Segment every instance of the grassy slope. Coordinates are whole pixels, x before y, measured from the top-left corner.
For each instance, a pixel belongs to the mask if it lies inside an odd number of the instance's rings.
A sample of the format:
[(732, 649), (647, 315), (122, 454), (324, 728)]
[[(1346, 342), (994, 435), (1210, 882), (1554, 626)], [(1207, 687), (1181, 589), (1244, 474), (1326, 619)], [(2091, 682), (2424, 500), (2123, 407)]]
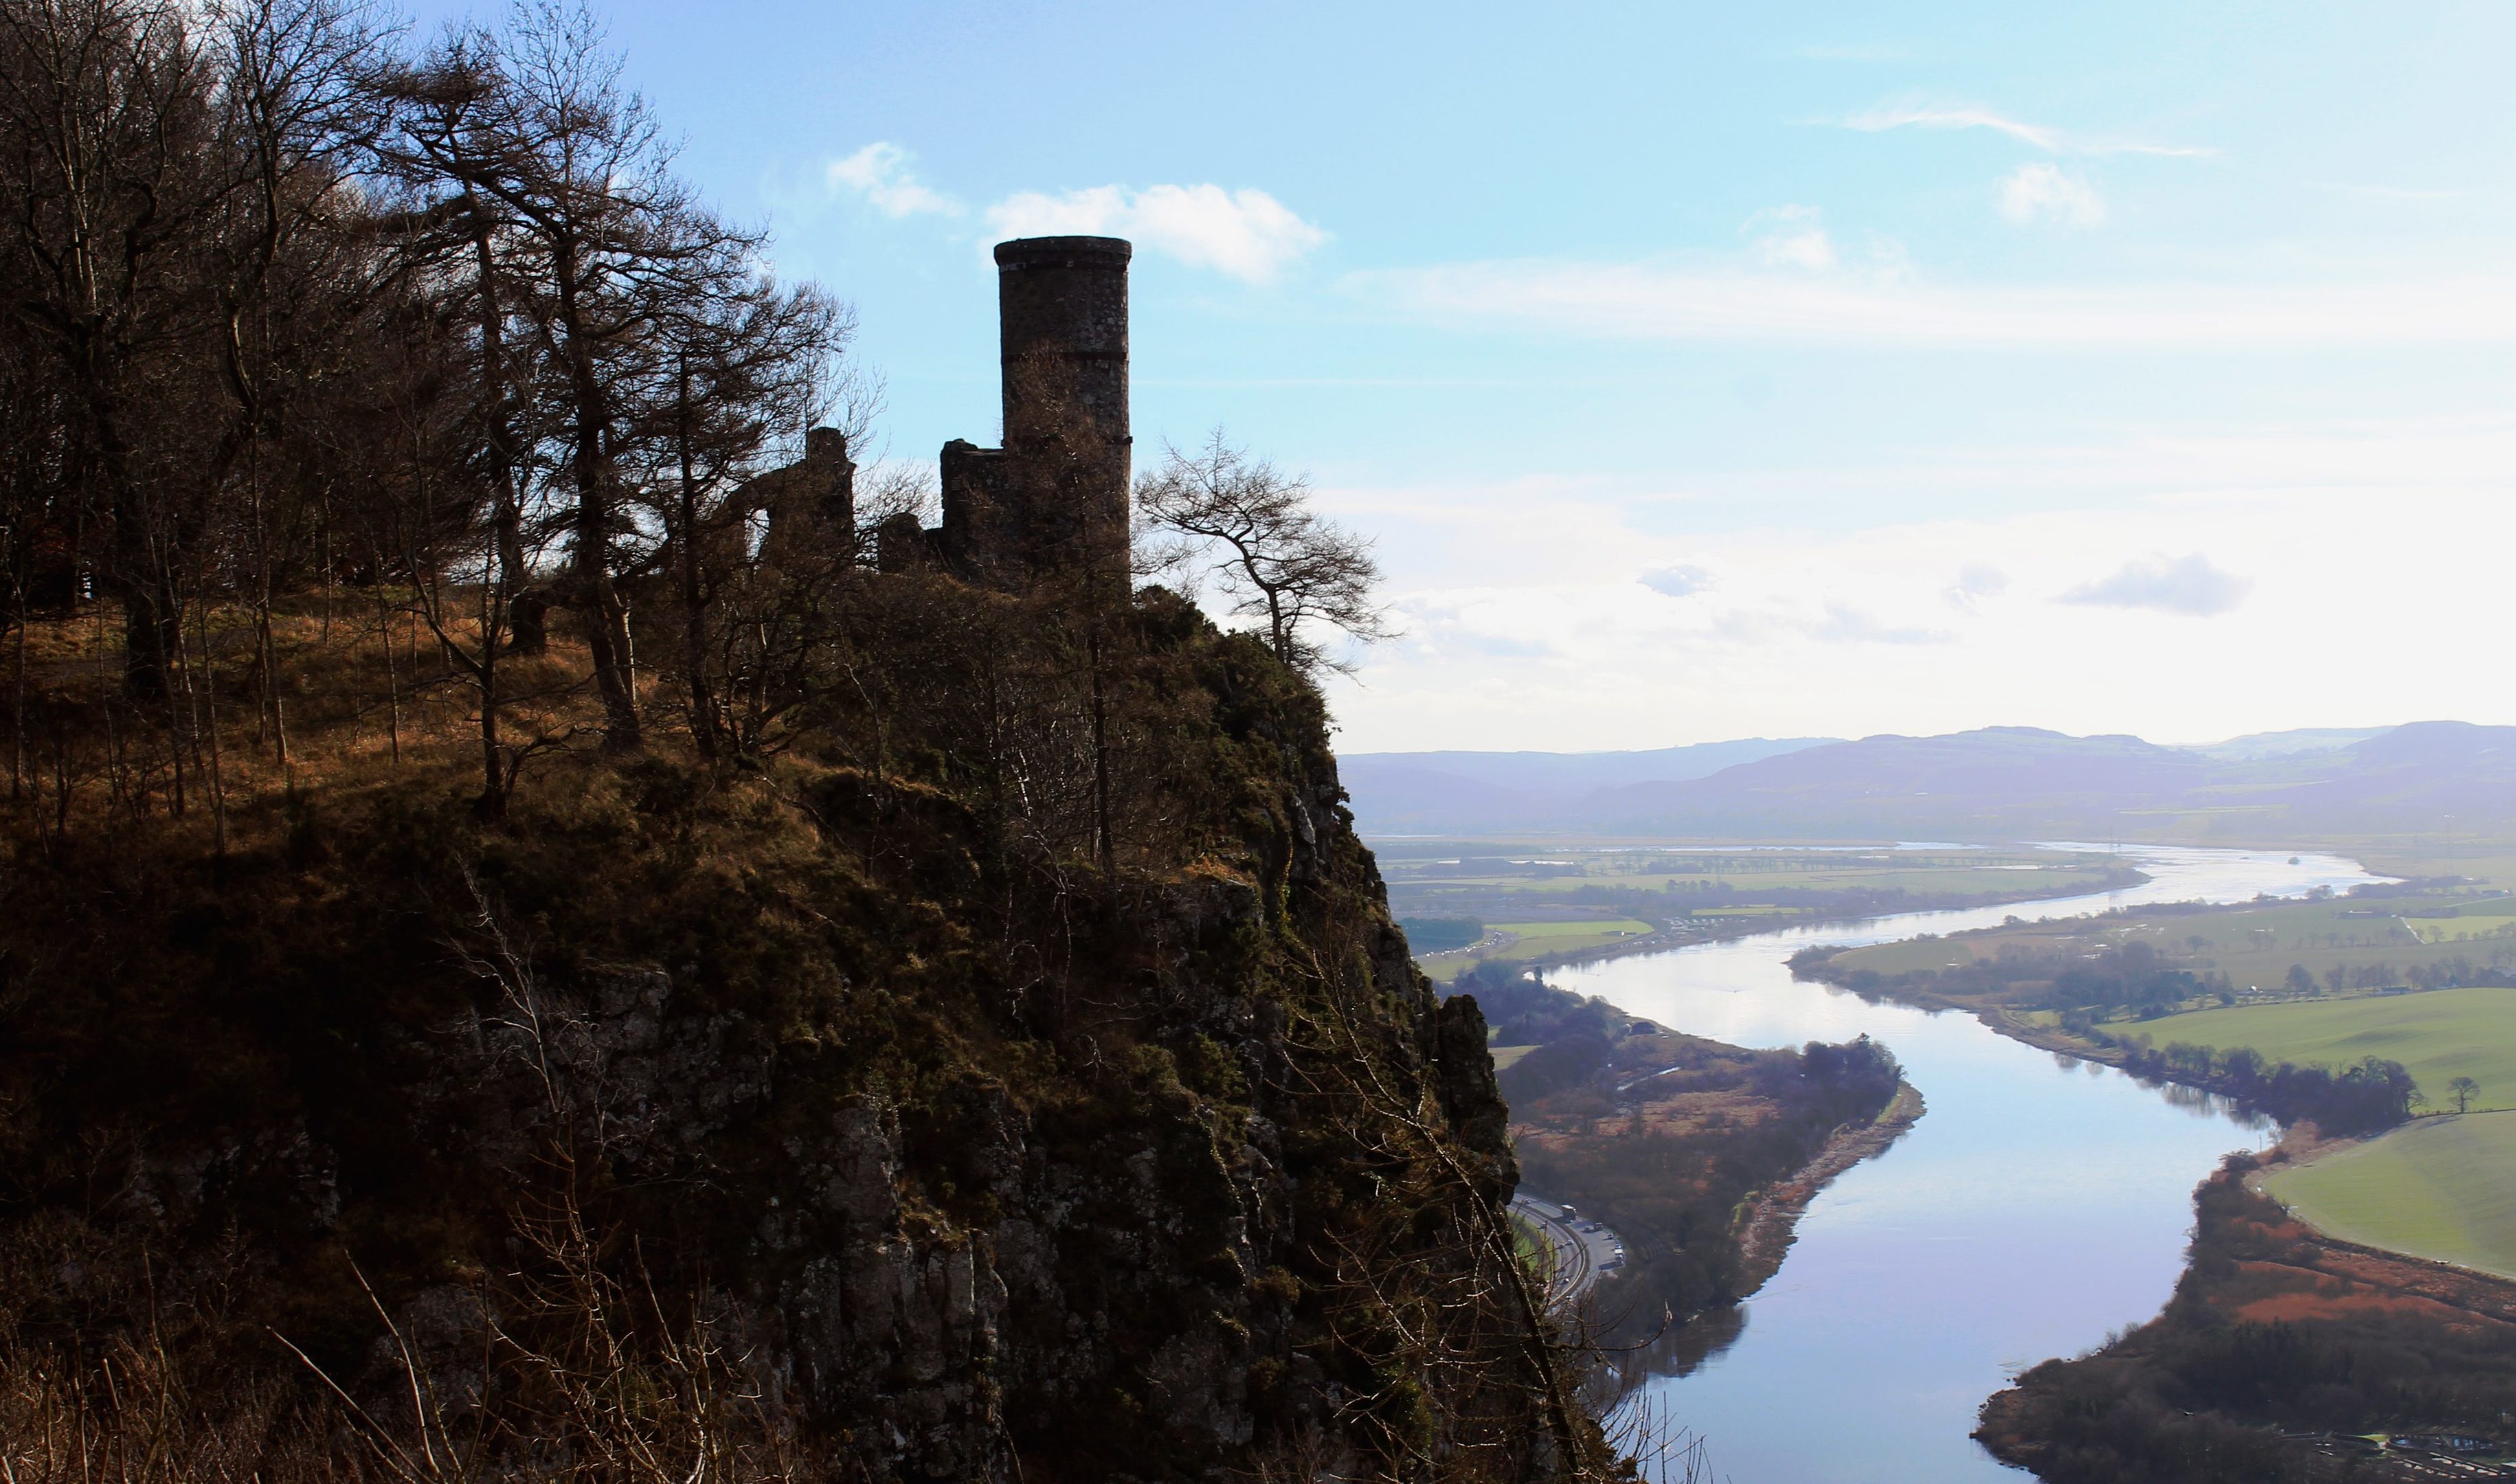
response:
[[(202, 1373), (296, 1426), (290, 1388), (313, 1389), (305, 1365), (271, 1340), (284, 1332), (356, 1388), (379, 1336), (366, 1283), (389, 1310), (496, 1283), (548, 1284), (524, 1236), (580, 1215), (652, 1313), (703, 1293), (841, 1437), (909, 1456), (903, 1475), (975, 1476), (954, 1439), (1001, 1437), (1011, 1468), (1036, 1480), (1253, 1473), (1246, 1448), (1175, 1429), (1151, 1367), (1191, 1330), (1263, 1410), (1301, 1408), (1363, 1330), (1341, 1316), (1325, 1347), (1281, 1361), (1322, 1292), (1309, 1253), (1379, 1260), (1328, 1233), (1356, 1213), (1405, 1225), (1416, 1172), (1342, 1112), (1340, 1084), (1303, 1072), (1302, 996), (1338, 994), (1339, 1068), (1404, 1058), (1407, 1129), (1426, 1128), (1420, 1068), (1437, 1066), (1367, 854), (1342, 827), (1317, 693), (1251, 644), (1150, 610), (1145, 649), (1113, 649), (1112, 747), (1156, 830), (1118, 832), (1119, 870), (1105, 874), (969, 783), (960, 684), (974, 671), (904, 648), (885, 676), (921, 699), (891, 713), (921, 779), (855, 770), (853, 709), (757, 766), (710, 770), (689, 761), (660, 694), (648, 756), (614, 762), (586, 744), (538, 757), (503, 825), (481, 825), (468, 806), (477, 750), (460, 688), (401, 667), (399, 712), (385, 709), (381, 648), (303, 615), (279, 624), (294, 775), (254, 744), (243, 647), (218, 647), (229, 849), (215, 860), (202, 800), (172, 821), (143, 737), (119, 736), (140, 765), (108, 792), (106, 736), (82, 733), (115, 672), (69, 644), (94, 623), (42, 628), (36, 696), (77, 786), (37, 848), (23, 809), (0, 808), (0, 1461), (39, 1423), (21, 1384), (54, 1340), (82, 1355), (137, 1325)], [(498, 963), (477, 890), (516, 931), (559, 1050), (521, 1053), (478, 958)], [(508, 721), (592, 729), (582, 651), (562, 634), (545, 660), (510, 666), (554, 693)], [(1011, 1286), (996, 1284), (985, 1230), (1019, 1216), (1037, 1182), (1056, 1184), (1055, 1213), (1029, 1223)], [(1372, 1423), (1409, 1427), (1441, 1400), (1406, 1357), (1369, 1373), (1406, 1398)], [(604, 1141), (598, 1175), (541, 1150), (580, 1124)], [(1296, 1112), (1249, 1115), (1283, 1077), (1306, 1078)], [(425, 1343), (459, 1354), (469, 1299)], [(1502, 1109), (1487, 1082), (1488, 1160), (1501, 1157)], [(327, 1466), (355, 1445), (341, 1429), (316, 1438)], [(1289, 1429), (1261, 1409), (1242, 1441)], [(917, 1369), (891, 1357), (928, 1334)], [(1510, 1426), (1526, 1400), (1479, 1415)]]
[(2223, 1050), (2248, 1046), (2269, 1060), (2340, 1067), (2370, 1055), (2403, 1063), (2434, 1104), (2444, 1102), (2451, 1080), (2467, 1075), (2482, 1083), (2475, 1109), (2516, 1109), (2516, 989), (2462, 988), (2407, 995), (2292, 1001), (2188, 1012), (2138, 1025), (2160, 1046), (2186, 1042)]
[(2516, 1113), (2423, 1120), (2378, 1138), (2272, 1174), (2265, 1182), (2267, 1191), (2320, 1230), (2342, 1240), (2440, 1260), (2507, 1277), (2516, 1277), (2516, 1181), (2506, 1177), (2516, 1169)]

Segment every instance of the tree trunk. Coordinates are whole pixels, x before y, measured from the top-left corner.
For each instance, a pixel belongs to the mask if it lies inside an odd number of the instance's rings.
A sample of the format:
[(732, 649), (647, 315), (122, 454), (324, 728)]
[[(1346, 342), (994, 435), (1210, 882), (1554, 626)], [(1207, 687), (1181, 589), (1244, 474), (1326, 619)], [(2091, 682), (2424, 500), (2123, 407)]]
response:
[(712, 760), (719, 754), (716, 705), (711, 693), (707, 664), (707, 623), (697, 497), (690, 445), (690, 377), (686, 359), (678, 369), (677, 432), (680, 481), (677, 538), (684, 621), (685, 665), (693, 742), (701, 757)]
[(546, 600), (528, 592), (530, 577), (523, 546), (521, 501), (516, 479), (517, 445), (503, 339), (504, 314), (497, 288), (496, 266), (488, 217), (477, 195), (466, 193), (477, 273), (483, 385), (490, 402), (486, 432), (491, 477), (497, 585), (514, 654), (533, 657), (547, 652)]
[(554, 278), (559, 289), (557, 306), (568, 359), (575, 429), (572, 464), (577, 496), (574, 528), (577, 599), (584, 609), (596, 684), (606, 711), (605, 751), (615, 754), (635, 752), (644, 746), (636, 701), (627, 608), (608, 570), (609, 477), (605, 434), (608, 425), (608, 406), (586, 336), (578, 297), (582, 286), (574, 245), (562, 237), (554, 255)]

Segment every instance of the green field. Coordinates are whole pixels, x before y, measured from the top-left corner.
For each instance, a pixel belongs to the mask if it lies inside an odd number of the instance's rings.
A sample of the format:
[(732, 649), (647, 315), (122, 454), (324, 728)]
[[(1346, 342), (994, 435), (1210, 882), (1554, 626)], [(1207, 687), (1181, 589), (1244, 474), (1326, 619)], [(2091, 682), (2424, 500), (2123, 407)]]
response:
[(2202, 912), (2153, 909), (2123, 916), (2035, 922), (2035, 904), (2022, 904), (2019, 926), (1939, 939), (1920, 939), (1855, 950), (1837, 957), (1838, 966), (1893, 974), (1997, 956), (2005, 943), (2041, 951), (2094, 952), (2136, 940), (2150, 943), (2181, 969), (2225, 973), (2238, 989), (2277, 990), (2296, 964), (2326, 983), (2336, 970), (2356, 983), (2375, 973), (2398, 985), (2414, 965), (2435, 970), (2460, 959), (2478, 971), (2516, 967), (2516, 897), (2484, 895), (2479, 887), (2401, 898), (2283, 902)]
[(2116, 864), (2110, 856), (2027, 849), (1936, 851), (1756, 849), (1623, 846), (1577, 840), (1479, 841), (1405, 839), (1373, 841), (1393, 912), (1405, 922), (1475, 922), (1516, 937), (1476, 954), (1441, 948), (1441, 932), (1428, 929), (1414, 945), (1422, 969), (1444, 983), (1480, 957), (1555, 958), (1613, 947), (1658, 926), (1677, 925), (1694, 932), (1725, 923), (1736, 929), (1821, 916), (1864, 914), (1900, 906), (1938, 905), (2020, 893), (2058, 897), (2097, 889)]
[(1605, 946), (1652, 931), (1650, 922), (1627, 918), (1611, 920), (1502, 922), (1489, 924), (1491, 929), (1513, 935), (1519, 941), (1502, 951), (1512, 956), (1559, 954)]
[(1503, 944), (1479, 954), (1460, 951), (1418, 955), (1418, 964), (1438, 983), (1447, 983), (1469, 965), (1486, 957), (1531, 958), (1608, 947), (1653, 931), (1652, 924), (1638, 918), (1487, 923), (1489, 930), (1511, 935)]
[(2505, 1277), (2516, 1275), (2516, 1113), (2425, 1119), (2368, 1142), (2268, 1176), (2265, 1190), (2311, 1224), (2338, 1239), (2471, 1267)]
[(1993, 894), (2033, 887), (2054, 896), (2100, 888), (2111, 857), (2027, 850), (1959, 850), (1948, 854), (1749, 851), (1689, 853), (1660, 850), (1624, 851), (1560, 843), (1374, 841), (1375, 853), (1394, 894), (1407, 897), (1410, 909), (1431, 912), (1444, 897), (1476, 897), (1499, 888), (1542, 899), (1571, 896), (1603, 885), (1651, 891), (1722, 883), (1752, 899), (1758, 892), (1864, 889), (1937, 894)]
[(2145, 1032), (2159, 1047), (2184, 1042), (2224, 1050), (2248, 1046), (2268, 1060), (2340, 1067), (2370, 1055), (2403, 1063), (2434, 1106), (2444, 1104), (2450, 1080), (2468, 1075), (2482, 1085), (2474, 1109), (2516, 1109), (2516, 988), (2463, 988), (2401, 995), (2304, 1000), (2186, 1012), (2123, 1028)]

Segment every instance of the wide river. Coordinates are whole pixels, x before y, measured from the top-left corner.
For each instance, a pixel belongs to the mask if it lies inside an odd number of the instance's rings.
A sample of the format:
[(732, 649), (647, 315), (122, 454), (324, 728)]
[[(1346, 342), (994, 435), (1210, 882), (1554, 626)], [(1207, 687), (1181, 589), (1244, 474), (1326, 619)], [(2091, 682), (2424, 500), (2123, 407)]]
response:
[(2289, 896), (2374, 879), (2344, 858), (2130, 846), (2121, 854), (2153, 879), (2118, 892), (1982, 910), (1900, 914), (1844, 924), (1797, 928), (1556, 971), (1549, 979), (1677, 1030), (1756, 1048), (1870, 1036), (1892, 1048), (1928, 1103), (1926, 1117), (1889, 1152), (1847, 1172), (1812, 1203), (1781, 1272), (1747, 1303), (1739, 1340), (1687, 1377), (1655, 1378), (1643, 1394), (1655, 1411), (1704, 1439), (1715, 1476), (1744, 1484), (1953, 1484), (2026, 1476), (1994, 1461), (1969, 1437), (1980, 1403), (2020, 1368), (2088, 1349), (2160, 1310), (2182, 1268), (2195, 1186), (2228, 1151), (2261, 1146), (2269, 1132), (2182, 1088), (2152, 1089), (2096, 1063), (2073, 1063), (1992, 1033), (1969, 1015), (1876, 1004), (1790, 976), (1783, 960), (1810, 943), (1869, 944), (1993, 925), (2009, 914), (2063, 917), (2135, 904)]

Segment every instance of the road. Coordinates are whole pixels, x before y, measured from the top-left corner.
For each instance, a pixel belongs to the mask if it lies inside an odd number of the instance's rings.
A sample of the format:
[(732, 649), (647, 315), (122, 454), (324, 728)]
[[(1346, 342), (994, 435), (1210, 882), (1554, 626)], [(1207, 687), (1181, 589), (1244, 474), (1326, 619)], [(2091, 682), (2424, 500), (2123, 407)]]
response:
[(1511, 1203), (1513, 1212), (1545, 1236), (1555, 1250), (1548, 1303), (1557, 1307), (1572, 1306), (1585, 1297), (1601, 1277), (1618, 1269), (1623, 1263), (1622, 1245), (1613, 1232), (1584, 1216), (1567, 1220), (1559, 1205), (1528, 1194), (1518, 1194)]

